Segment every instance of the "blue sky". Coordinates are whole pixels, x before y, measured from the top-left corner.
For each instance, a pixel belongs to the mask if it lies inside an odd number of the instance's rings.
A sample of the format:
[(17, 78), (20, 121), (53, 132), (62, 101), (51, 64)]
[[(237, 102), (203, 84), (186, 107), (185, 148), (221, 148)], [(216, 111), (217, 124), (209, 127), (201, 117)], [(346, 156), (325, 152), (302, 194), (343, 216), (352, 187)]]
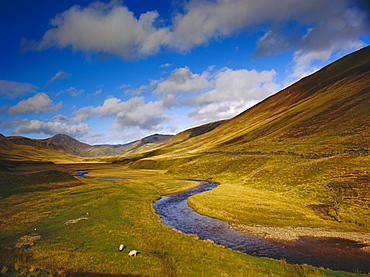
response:
[(13, 0), (0, 2), (0, 33), (1, 39), (0, 68), (0, 133), (6, 136), (17, 135), (33, 138), (44, 138), (63, 133), (90, 144), (125, 143), (156, 133), (175, 134), (187, 128), (235, 116), (290, 84), (345, 55), (370, 44), (370, 22), (368, 1), (340, 0), (197, 0), (127, 1)]

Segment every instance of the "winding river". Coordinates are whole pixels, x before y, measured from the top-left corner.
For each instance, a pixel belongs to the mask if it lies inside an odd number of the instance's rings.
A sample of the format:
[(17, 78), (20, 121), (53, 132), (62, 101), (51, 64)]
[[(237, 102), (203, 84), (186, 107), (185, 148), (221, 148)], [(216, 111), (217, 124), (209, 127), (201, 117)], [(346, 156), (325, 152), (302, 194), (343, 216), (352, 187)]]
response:
[[(336, 238), (325, 238), (303, 237), (296, 241), (281, 241), (269, 239), (251, 235), (231, 229), (230, 225), (220, 220), (199, 214), (187, 205), (187, 201), (190, 196), (217, 188), (216, 187), (220, 184), (207, 181), (197, 181), (201, 184), (197, 187), (186, 191), (165, 196), (154, 203), (154, 208), (159, 215), (163, 223), (177, 230), (187, 234), (195, 234), (202, 240), (211, 240), (218, 244), (253, 256), (277, 259), (285, 259), (288, 263), (295, 264), (305, 264), (337, 270), (352, 272), (370, 273), (370, 254), (360, 249), (365, 246), (354, 241)], [(84, 175), (88, 172), (79, 172), (79, 174), (74, 174), (74, 176), (89, 178), (96, 178)], [(123, 178), (111, 178), (95, 177), (99, 179), (125, 179)]]

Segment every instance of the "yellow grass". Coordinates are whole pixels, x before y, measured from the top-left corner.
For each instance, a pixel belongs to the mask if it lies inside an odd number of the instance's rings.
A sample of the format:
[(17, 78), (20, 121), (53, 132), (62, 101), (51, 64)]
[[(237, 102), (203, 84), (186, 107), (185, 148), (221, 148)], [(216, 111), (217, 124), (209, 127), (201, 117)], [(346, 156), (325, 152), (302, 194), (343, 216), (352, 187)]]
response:
[[(84, 184), (79, 186), (27, 193), (9, 196), (0, 203), (0, 219), (3, 224), (0, 233), (2, 239), (0, 243), (1, 252), (0, 261), (12, 273), (25, 272), (23, 276), (28, 276), (42, 268), (62, 275), (69, 272), (90, 272), (116, 274), (129, 274), (147, 276), (327, 276), (341, 276), (340, 273), (318, 269), (307, 266), (295, 266), (273, 260), (253, 257), (218, 246), (210, 241), (200, 241), (195, 235), (186, 235), (163, 225), (154, 210), (152, 203), (162, 195), (190, 188), (198, 184), (188, 181), (158, 180), (105, 180), (83, 179)], [(14, 248), (19, 239), (30, 232), (40, 237), (29, 252), (19, 252)], [(115, 177), (132, 176), (161, 176), (162, 172), (125, 170), (121, 168), (120, 173), (116, 172)], [(113, 173), (114, 169), (102, 164), (101, 170), (96, 170), (98, 174)], [(134, 248), (140, 252), (136, 258), (129, 258), (126, 253)], [(122, 242), (126, 247), (123, 252), (118, 252), (118, 247)], [(83, 169), (87, 165), (83, 165), (72, 169)], [(71, 221), (74, 224), (64, 224)], [(93, 169), (90, 175), (94, 175)]]

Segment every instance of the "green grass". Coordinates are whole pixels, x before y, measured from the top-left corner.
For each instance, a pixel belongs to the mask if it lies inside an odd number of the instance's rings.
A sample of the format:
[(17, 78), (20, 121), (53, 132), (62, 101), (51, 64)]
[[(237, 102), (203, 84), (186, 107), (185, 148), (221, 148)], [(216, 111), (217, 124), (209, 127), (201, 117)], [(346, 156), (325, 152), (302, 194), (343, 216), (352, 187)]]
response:
[[(190, 188), (197, 184), (193, 182), (165, 180), (105, 180), (83, 179), (84, 184), (79, 186), (42, 191), (26, 192), (4, 198), (0, 205), (2, 227), (0, 233), (0, 268), (7, 272), (4, 276), (37, 276), (34, 272), (39, 272), (41, 276), (47, 276), (48, 273), (62, 276), (74, 272), (83, 272), (107, 274), (130, 274), (144, 276), (354, 276), (354, 274), (329, 271), (308, 266), (290, 265), (282, 261), (254, 257), (219, 246), (210, 241), (201, 241), (194, 235), (186, 235), (163, 225), (153, 208), (153, 202), (162, 195)], [(41, 237), (29, 251), (25, 252), (14, 247), (18, 239), (27, 234), (36, 232)], [(141, 253), (132, 259), (127, 256), (128, 250), (137, 249)], [(65, 225), (66, 220), (82, 218), (87, 216), (88, 220), (81, 220), (74, 224)], [(137, 171), (142, 176), (159, 175), (152, 171)], [(127, 246), (123, 252), (117, 251), (120, 242)], [(128, 170), (127, 175), (135, 175), (134, 171)], [(125, 176), (125, 171), (121, 169), (121, 175)]]
[(40, 191), (54, 189), (62, 187), (67, 187), (76, 186), (82, 183), (76, 179), (68, 173), (56, 170), (49, 170), (45, 171), (28, 173), (18, 173), (0, 172), (0, 197), (7, 197), (13, 194), (26, 193), (24, 192)]

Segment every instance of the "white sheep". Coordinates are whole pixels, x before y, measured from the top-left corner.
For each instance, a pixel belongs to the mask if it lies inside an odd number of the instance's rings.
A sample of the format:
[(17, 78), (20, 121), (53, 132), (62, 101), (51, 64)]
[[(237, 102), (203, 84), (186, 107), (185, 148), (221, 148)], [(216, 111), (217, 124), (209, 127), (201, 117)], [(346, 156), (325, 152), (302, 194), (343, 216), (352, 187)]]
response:
[(129, 257), (134, 256), (136, 256), (138, 252), (139, 251), (133, 250), (131, 250), (128, 255)]
[(126, 247), (122, 244), (120, 244), (119, 247), (119, 251), (121, 251)]

